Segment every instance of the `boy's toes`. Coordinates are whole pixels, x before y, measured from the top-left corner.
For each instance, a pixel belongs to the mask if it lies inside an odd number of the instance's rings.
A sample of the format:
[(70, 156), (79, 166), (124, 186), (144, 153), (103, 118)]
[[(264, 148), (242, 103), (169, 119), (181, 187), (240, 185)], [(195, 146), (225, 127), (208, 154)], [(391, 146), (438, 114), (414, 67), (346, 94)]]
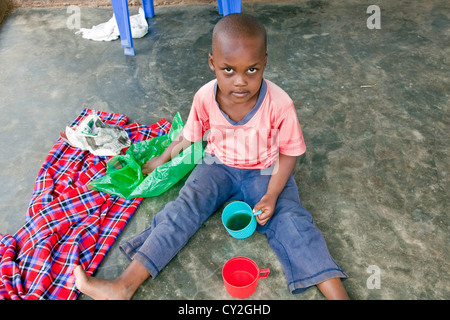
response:
[(73, 273), (74, 277), (75, 275), (76, 281), (75, 279), (75, 284), (78, 290), (82, 291), (83, 284), (88, 280), (88, 278), (85, 272), (79, 264), (74, 270)]

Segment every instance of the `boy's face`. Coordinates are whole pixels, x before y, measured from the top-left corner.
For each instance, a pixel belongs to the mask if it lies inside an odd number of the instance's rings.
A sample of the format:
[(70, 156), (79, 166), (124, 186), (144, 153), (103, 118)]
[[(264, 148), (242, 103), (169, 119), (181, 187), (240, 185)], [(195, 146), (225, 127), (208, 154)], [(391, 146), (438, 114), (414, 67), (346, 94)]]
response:
[(247, 104), (255, 104), (257, 100), (263, 76), (263, 73), (267, 63), (267, 56), (263, 40), (259, 37), (251, 38), (235, 38), (223, 36), (216, 41), (212, 49), (212, 54), (209, 54), (209, 63), (211, 70), (215, 72), (218, 84), (217, 98), (229, 105)]

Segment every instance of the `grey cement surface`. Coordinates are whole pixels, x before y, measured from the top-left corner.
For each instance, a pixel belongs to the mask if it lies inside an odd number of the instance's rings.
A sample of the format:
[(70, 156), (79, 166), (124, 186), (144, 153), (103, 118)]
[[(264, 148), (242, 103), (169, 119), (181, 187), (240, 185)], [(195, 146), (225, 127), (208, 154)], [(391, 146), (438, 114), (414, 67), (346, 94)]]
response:
[[(449, 136), (450, 6), (447, 0), (423, 1), (343, 1), (304, 1), (276, 4), (245, 3), (242, 10), (259, 18), (267, 26), (269, 61), (265, 76), (285, 89), (294, 99), (308, 148), (305, 155), (299, 159), (295, 172), (303, 204), (311, 213), (325, 238), (332, 256), (349, 275), (344, 284), (352, 299), (450, 299), (449, 208)], [(151, 124), (162, 118), (171, 119), (178, 110), (186, 121), (194, 92), (214, 76), (207, 64), (212, 28), (220, 18), (215, 5), (156, 7), (156, 18), (149, 19), (149, 34), (135, 42), (136, 57), (125, 57), (120, 42), (96, 42), (83, 39), (66, 25), (69, 14), (65, 8), (47, 9), (23, 9), (11, 14), (0, 28), (0, 147), (1, 151), (0, 233), (14, 234), (23, 224), (37, 173), (59, 134), (85, 107), (126, 114), (132, 122)], [(202, 227), (156, 279), (149, 279), (138, 290), (133, 299), (230, 299), (222, 284), (221, 269), (227, 259), (237, 255), (250, 256), (260, 267), (272, 269), (269, 277), (260, 281), (253, 299), (324, 299), (315, 287), (295, 297), (288, 290), (282, 268), (263, 235), (256, 234), (247, 240), (236, 240), (227, 235), (220, 223), (220, 209)], [(114, 279), (129, 264), (119, 251), (118, 244), (144, 230), (167, 201), (175, 198), (183, 182), (161, 196), (144, 200), (94, 275)], [(82, 7), (81, 12), (81, 27), (89, 27), (110, 20), (112, 9)], [(370, 3), (381, 7), (381, 29), (368, 30), (366, 9)], [(379, 288), (373, 288), (375, 275), (379, 269)]]

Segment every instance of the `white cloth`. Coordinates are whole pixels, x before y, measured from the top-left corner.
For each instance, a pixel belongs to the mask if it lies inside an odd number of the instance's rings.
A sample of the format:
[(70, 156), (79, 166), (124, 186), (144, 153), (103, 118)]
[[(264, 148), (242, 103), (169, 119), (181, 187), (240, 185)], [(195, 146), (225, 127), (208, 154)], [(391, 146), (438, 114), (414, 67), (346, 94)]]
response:
[[(83, 28), (76, 32), (77, 35), (81, 33), (83, 38), (96, 41), (110, 41), (118, 39), (120, 35), (116, 20), (113, 13), (113, 17), (108, 21), (92, 27), (91, 29)], [(143, 8), (139, 8), (139, 13), (136, 15), (130, 16), (130, 23), (132, 38), (140, 38), (144, 36), (148, 33), (148, 24), (146, 20)]]

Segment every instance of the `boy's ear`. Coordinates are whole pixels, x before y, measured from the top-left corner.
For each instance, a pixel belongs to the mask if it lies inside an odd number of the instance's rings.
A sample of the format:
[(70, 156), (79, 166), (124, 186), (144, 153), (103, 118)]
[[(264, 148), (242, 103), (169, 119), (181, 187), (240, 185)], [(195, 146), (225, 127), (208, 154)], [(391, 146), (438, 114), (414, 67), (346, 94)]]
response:
[(213, 57), (212, 53), (209, 53), (208, 58), (209, 68), (210, 66), (211, 71), (215, 72), (214, 60)]

